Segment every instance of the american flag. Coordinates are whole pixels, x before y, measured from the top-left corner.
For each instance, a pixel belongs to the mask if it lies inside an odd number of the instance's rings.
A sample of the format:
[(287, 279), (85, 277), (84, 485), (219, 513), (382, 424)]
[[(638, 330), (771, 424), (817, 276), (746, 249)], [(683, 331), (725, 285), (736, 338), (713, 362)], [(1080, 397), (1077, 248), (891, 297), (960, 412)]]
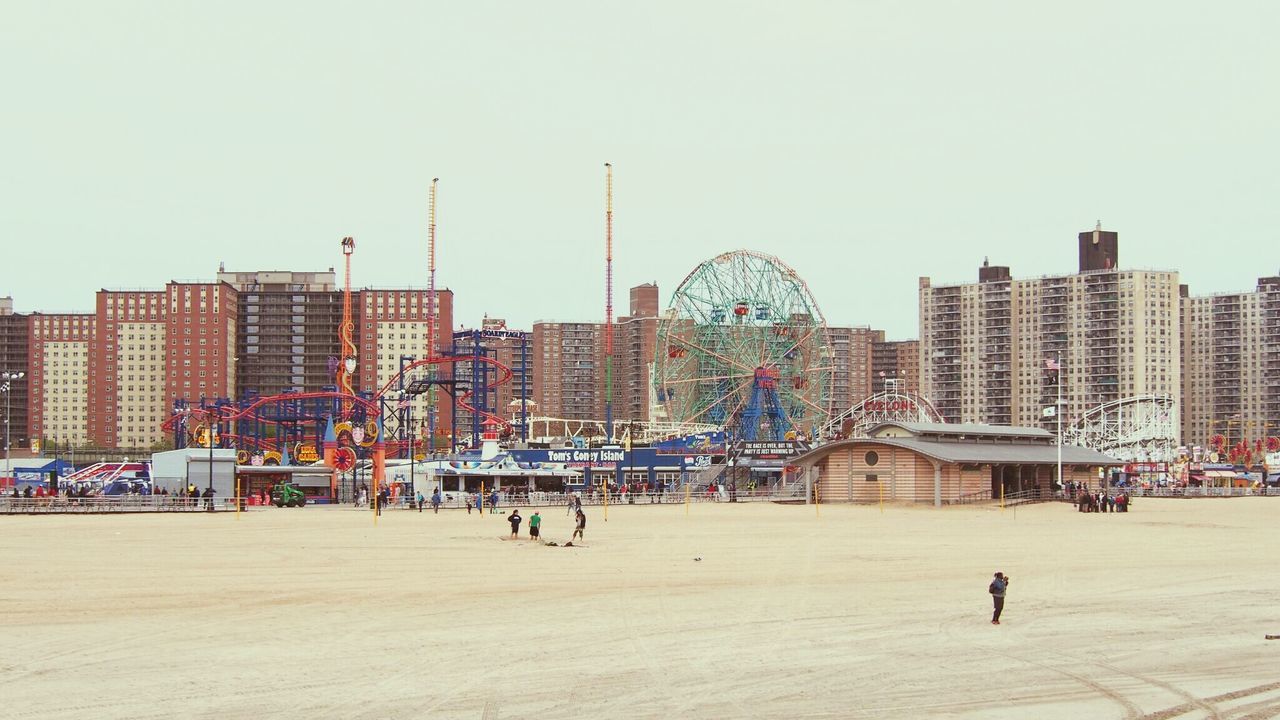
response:
[(1047, 370), (1056, 371), (1060, 370), (1060, 366), (1057, 360), (1052, 358), (1045, 359), (1045, 367)]

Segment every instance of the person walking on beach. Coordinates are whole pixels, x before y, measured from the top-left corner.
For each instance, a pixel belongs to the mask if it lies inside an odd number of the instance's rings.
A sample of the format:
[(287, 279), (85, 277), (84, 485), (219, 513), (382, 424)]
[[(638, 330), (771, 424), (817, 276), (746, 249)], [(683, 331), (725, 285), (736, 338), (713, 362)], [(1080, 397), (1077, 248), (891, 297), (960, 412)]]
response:
[(424, 503), (424, 497), (420, 490), (416, 492), (415, 500), (418, 510), (421, 514)]
[(992, 581), (989, 586), (989, 592), (993, 598), (993, 613), (991, 624), (996, 625), (1000, 624), (1000, 618), (1004, 605), (1009, 579), (1001, 572), (996, 572)]
[(518, 539), (519, 528), (523, 518), (520, 515), (518, 509), (512, 511), (512, 514), (507, 519), (511, 525), (511, 539)]
[(575, 529), (571, 537), (571, 539), (575, 538), (581, 540), (583, 539), (583, 535), (586, 523), (586, 516), (580, 506), (577, 510), (575, 518), (576, 522)]
[(496, 509), (498, 505), (499, 498), (497, 490), (492, 490), (489, 498), (490, 508), (490, 514), (496, 513)]
[(433, 513), (438, 514), (441, 502), (441, 494), (439, 488), (436, 488), (431, 498), (431, 502), (433, 506)]
[(540, 530), (541, 518), (539, 513), (535, 511), (535, 512), (531, 517), (529, 521), (529, 526), (530, 538), (533, 540), (540, 540)]

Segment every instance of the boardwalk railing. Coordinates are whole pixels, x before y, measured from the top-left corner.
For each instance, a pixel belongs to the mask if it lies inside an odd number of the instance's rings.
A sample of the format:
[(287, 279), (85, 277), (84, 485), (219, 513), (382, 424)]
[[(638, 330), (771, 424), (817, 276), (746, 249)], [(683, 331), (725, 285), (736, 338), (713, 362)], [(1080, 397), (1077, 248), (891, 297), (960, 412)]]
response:
[[(0, 514), (96, 513), (183, 512), (210, 511), (210, 504), (205, 498), (189, 498), (177, 496), (151, 495), (134, 495), (79, 497), (14, 497), (6, 495), (0, 497)], [(231, 498), (215, 498), (211, 504), (214, 511), (234, 510), (235, 506)]]

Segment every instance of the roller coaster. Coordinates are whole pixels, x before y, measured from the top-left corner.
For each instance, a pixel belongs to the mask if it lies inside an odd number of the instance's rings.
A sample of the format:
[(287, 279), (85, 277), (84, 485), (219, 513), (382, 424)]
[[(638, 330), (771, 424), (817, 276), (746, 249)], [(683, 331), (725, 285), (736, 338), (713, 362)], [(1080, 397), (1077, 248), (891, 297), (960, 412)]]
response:
[[(404, 383), (416, 371), (449, 367), (449, 373), (411, 382), (408, 387), (439, 386), (450, 398), (454, 418), (460, 409), (477, 419), (473, 425), (487, 420), (497, 424), (500, 435), (511, 435), (513, 424), (491, 411), (491, 404), (483, 400), (514, 377), (510, 367), (487, 355), (481, 345), (468, 354), (455, 353), (416, 360), (405, 365), (376, 392), (347, 393), (332, 386), (316, 391), (291, 391), (265, 396), (250, 393), (236, 404), (226, 398), (192, 404), (179, 400), (161, 428), (174, 436), (174, 447), (217, 447), (237, 449), (241, 464), (278, 465), (291, 460), (308, 464), (319, 460), (328, 425), (332, 421), (338, 447), (350, 447), (358, 457), (379, 446), (389, 457), (406, 457), (410, 447), (422, 447), (413, 437), (413, 423)], [(485, 367), (487, 381), (478, 387), (454, 376), (453, 367), (459, 363)]]

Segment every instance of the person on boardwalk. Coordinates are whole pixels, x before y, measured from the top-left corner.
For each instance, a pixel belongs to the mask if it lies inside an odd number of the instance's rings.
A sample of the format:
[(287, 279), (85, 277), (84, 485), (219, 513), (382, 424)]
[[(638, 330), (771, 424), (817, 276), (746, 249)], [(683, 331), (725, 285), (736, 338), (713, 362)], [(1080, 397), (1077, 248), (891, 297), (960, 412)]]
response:
[(586, 523), (586, 516), (580, 506), (576, 512), (575, 521), (576, 519), (575, 529), (572, 535), (571, 539), (575, 538), (581, 540), (583, 539), (583, 535)]
[(518, 538), (519, 528), (523, 518), (519, 515), (519, 509), (515, 509), (507, 519), (511, 525), (511, 538), (514, 539)]
[(535, 511), (535, 512), (531, 517), (529, 521), (529, 528), (530, 538), (537, 541), (540, 537), (540, 530), (541, 518), (539, 513)]
[(433, 513), (438, 514), (442, 499), (441, 494), (439, 488), (436, 488), (431, 498), (431, 503), (433, 507)]
[(989, 592), (993, 598), (993, 613), (991, 624), (996, 625), (1000, 625), (1000, 618), (1004, 605), (1009, 579), (1001, 572), (996, 572), (992, 581), (989, 586)]

